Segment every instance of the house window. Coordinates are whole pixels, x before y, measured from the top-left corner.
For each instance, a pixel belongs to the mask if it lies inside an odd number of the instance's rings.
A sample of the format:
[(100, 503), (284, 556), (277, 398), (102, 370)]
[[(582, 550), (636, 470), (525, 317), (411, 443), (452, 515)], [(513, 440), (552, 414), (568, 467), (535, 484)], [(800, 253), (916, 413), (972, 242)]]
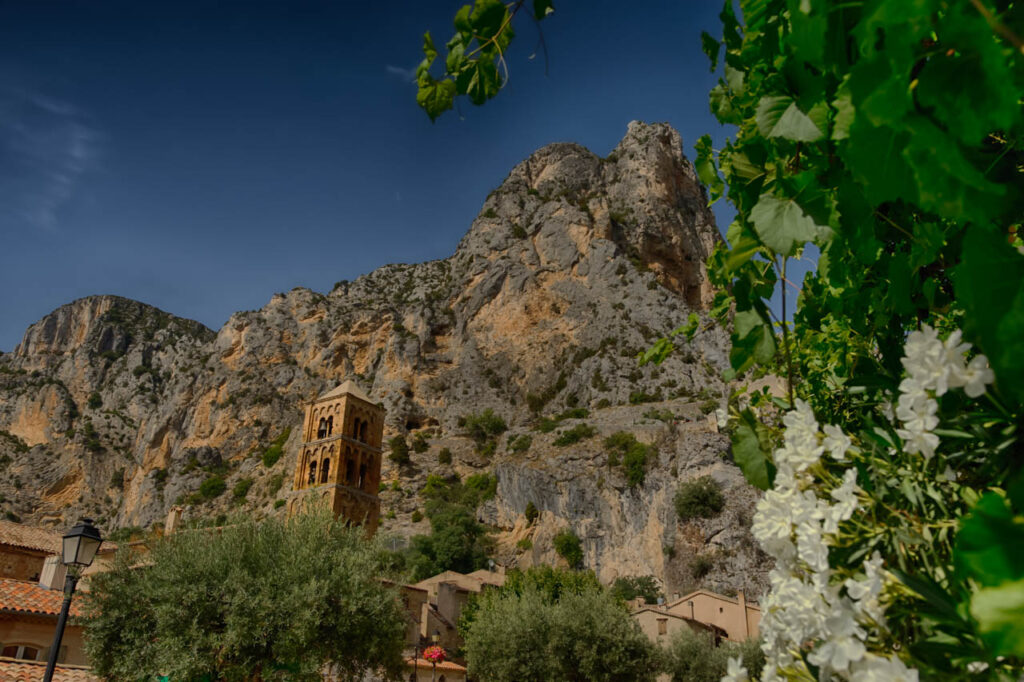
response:
[(667, 618), (657, 618), (658, 631), (658, 635), (663, 635), (667, 634)]
[(39, 649), (31, 646), (23, 645), (7, 645), (0, 652), (0, 656), (25, 660), (38, 661)]

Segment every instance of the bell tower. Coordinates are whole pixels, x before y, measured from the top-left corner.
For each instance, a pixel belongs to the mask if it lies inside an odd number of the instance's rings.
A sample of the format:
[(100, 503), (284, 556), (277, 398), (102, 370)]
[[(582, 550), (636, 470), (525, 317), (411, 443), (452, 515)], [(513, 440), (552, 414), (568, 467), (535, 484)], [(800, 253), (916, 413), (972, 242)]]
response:
[(369, 534), (373, 534), (378, 526), (379, 514), (378, 492), (380, 480), (384, 411), (382, 405), (374, 403), (354, 382), (348, 380), (306, 406), (301, 448), (297, 461), (288, 509), (289, 516), (297, 514), (308, 504), (325, 504), (337, 518), (341, 517), (356, 525), (366, 525)]

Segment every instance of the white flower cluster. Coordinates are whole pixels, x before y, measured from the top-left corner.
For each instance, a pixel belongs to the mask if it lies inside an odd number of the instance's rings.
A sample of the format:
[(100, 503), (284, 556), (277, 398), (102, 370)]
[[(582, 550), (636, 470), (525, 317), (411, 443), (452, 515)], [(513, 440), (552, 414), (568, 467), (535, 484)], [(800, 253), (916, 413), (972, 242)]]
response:
[[(845, 462), (849, 454), (857, 452), (851, 438), (835, 425), (820, 428), (808, 404), (798, 400), (795, 408), (784, 417), (784, 445), (773, 454), (777, 471), (773, 486), (758, 504), (751, 531), (764, 550), (775, 559), (776, 566), (770, 575), (771, 589), (763, 604), (760, 629), (767, 661), (763, 675), (764, 682), (775, 682), (793, 674), (808, 676), (807, 662), (819, 668), (821, 679), (864, 681), (918, 681), (918, 671), (908, 668), (899, 658), (869, 651), (866, 644), (869, 631), (886, 629), (884, 610), (879, 600), (883, 585), (882, 559), (877, 552), (861, 566), (858, 577), (841, 581), (829, 564), (829, 546), (843, 521), (849, 520), (860, 506), (856, 468), (846, 470), (839, 485), (827, 486), (811, 471), (825, 453), (836, 462)], [(938, 425), (936, 396), (961, 386), (971, 398), (981, 394), (994, 378), (983, 355), (965, 364), (966, 345), (957, 331), (944, 343), (930, 327), (909, 335), (903, 363), (908, 375), (899, 388), (901, 392), (895, 414), (903, 426), (899, 431), (907, 453), (933, 456), (939, 440), (932, 431)], [(738, 660), (731, 660), (723, 682), (746, 682), (750, 675)]]
[(965, 361), (964, 353), (971, 347), (961, 341), (961, 331), (954, 331), (945, 342), (939, 340), (937, 331), (926, 325), (921, 330), (912, 332), (908, 338), (902, 363), (908, 375), (899, 386), (900, 393), (895, 412), (903, 427), (896, 432), (904, 442), (906, 453), (921, 454), (928, 460), (932, 457), (939, 442), (938, 437), (932, 432), (938, 424), (937, 411), (938, 405), (932, 394), (938, 398), (952, 388), (962, 388), (969, 397), (978, 397), (984, 393), (987, 385), (995, 379), (985, 355), (978, 355), (969, 362)]

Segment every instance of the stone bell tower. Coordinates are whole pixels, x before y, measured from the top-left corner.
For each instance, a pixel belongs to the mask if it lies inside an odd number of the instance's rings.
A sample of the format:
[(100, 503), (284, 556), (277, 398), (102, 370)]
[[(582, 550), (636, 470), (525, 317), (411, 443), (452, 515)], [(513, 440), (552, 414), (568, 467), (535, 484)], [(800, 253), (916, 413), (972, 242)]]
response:
[(297, 461), (288, 509), (289, 517), (311, 504), (325, 504), (337, 518), (341, 517), (356, 525), (366, 525), (369, 534), (373, 534), (378, 526), (379, 514), (378, 490), (380, 481), (384, 411), (382, 406), (373, 402), (354, 382), (347, 380), (336, 388), (320, 396), (306, 407), (302, 436), (303, 441)]

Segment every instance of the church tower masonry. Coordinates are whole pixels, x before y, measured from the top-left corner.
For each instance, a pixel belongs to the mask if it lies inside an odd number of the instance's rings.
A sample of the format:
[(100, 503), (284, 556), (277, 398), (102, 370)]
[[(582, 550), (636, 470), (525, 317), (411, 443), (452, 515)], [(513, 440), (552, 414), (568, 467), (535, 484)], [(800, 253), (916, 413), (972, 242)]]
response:
[(365, 525), (370, 535), (376, 531), (379, 519), (379, 503), (378, 492), (380, 480), (384, 411), (382, 406), (373, 402), (355, 383), (349, 380), (317, 398), (306, 407), (301, 448), (297, 461), (288, 509), (289, 516), (297, 514), (309, 504), (325, 504), (337, 518), (341, 517), (355, 525)]

